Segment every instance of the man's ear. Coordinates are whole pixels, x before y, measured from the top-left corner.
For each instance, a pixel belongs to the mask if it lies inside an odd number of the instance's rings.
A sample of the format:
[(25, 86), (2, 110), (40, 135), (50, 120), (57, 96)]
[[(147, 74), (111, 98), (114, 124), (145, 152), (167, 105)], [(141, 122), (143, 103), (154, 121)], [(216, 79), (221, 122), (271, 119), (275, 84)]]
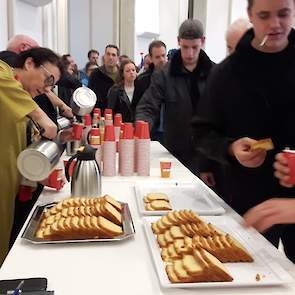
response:
[(179, 46), (180, 46), (180, 39), (181, 38), (177, 37), (177, 41)]
[(204, 35), (201, 39), (202, 44), (202, 48), (205, 44), (206, 38)]
[(25, 61), (23, 68), (24, 70), (28, 70), (35, 67), (35, 65), (33, 59), (30, 57), (28, 57)]

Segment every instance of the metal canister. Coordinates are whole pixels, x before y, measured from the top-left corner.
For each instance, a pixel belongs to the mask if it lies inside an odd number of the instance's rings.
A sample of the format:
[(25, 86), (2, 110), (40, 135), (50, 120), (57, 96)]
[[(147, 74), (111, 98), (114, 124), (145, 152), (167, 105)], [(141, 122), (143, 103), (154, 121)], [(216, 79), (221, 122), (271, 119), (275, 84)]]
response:
[(66, 155), (68, 156), (72, 156), (76, 154), (81, 145), (81, 140), (71, 140), (73, 141), (68, 141), (66, 144)]
[(18, 169), (23, 176), (28, 179), (34, 181), (41, 181), (45, 179), (49, 176), (51, 172), (59, 161), (62, 151), (57, 143), (53, 141), (43, 139), (39, 141), (32, 144), (19, 154), (17, 161), (17, 165)]
[(72, 125), (72, 121), (64, 117), (58, 117), (57, 120), (58, 126), (58, 130), (63, 130), (71, 127)]
[(71, 106), (72, 110), (76, 115), (83, 116), (86, 114), (90, 113), (95, 105), (97, 99), (95, 93), (90, 89), (84, 86), (76, 89), (73, 94), (71, 100)]

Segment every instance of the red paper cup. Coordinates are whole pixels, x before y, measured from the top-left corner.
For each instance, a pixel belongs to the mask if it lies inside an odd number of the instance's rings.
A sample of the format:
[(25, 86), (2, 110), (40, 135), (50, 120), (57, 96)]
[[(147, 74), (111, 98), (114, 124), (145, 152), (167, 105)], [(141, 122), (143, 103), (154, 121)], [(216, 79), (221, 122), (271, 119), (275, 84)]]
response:
[(146, 122), (142, 122), (140, 125), (138, 137), (140, 139), (150, 139), (150, 135), (149, 124)]
[(91, 118), (90, 114), (85, 114), (84, 117), (84, 125), (87, 126), (91, 126)]
[(288, 182), (290, 184), (295, 184), (295, 150), (284, 150), (283, 153), (286, 158), (287, 158), (288, 162), (288, 166), (290, 170), (290, 175)]
[(141, 120), (137, 120), (139, 121), (136, 121), (135, 126), (135, 133), (134, 135), (137, 139), (139, 136), (141, 127), (142, 123), (143, 123), (145, 122)]
[(119, 127), (121, 126), (122, 122), (122, 115), (120, 113), (116, 113), (118, 114), (115, 114), (114, 121), (114, 126)]
[(104, 141), (115, 141), (115, 133), (114, 126), (112, 125), (108, 125), (110, 126), (105, 126), (104, 139)]
[(131, 123), (125, 123), (124, 126), (123, 130), (122, 139), (133, 139), (134, 137), (134, 133), (133, 135), (134, 131), (133, 124)]
[(72, 134), (73, 139), (76, 140), (80, 140), (82, 138), (83, 128), (83, 124), (79, 123), (73, 123)]
[[(73, 160), (69, 168), (69, 176), (72, 177), (74, 166), (75, 168), (76, 160)], [(65, 168), (68, 162), (68, 160), (64, 160), (63, 163), (64, 161), (64, 166)]]

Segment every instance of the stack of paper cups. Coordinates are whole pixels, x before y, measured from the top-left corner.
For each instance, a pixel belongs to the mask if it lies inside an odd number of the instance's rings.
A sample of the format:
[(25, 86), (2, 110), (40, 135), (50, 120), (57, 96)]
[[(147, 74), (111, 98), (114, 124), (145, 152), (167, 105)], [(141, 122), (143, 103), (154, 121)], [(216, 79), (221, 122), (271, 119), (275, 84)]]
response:
[(137, 144), (140, 131), (141, 125), (141, 124), (145, 122), (141, 120), (139, 120), (135, 122), (135, 129), (134, 136), (135, 144), (134, 161), (134, 172), (137, 172)]
[(147, 122), (142, 122), (139, 126), (139, 130), (136, 147), (136, 160), (137, 174), (140, 176), (149, 176), (150, 174), (150, 137), (149, 126)]
[(106, 176), (115, 176), (116, 174), (116, 145), (114, 127), (113, 125), (111, 126), (105, 126), (105, 131), (103, 147), (103, 156), (102, 154), (103, 162), (103, 175)]
[(119, 171), (122, 176), (132, 176), (134, 171), (134, 143), (133, 128), (134, 130), (132, 123), (125, 123), (124, 125), (122, 137), (120, 140), (119, 164)]
[(102, 154), (102, 150), (100, 136), (100, 132), (99, 128), (92, 128), (89, 134), (89, 144), (95, 149), (96, 149), (95, 156), (96, 162), (98, 163), (100, 170), (101, 168)]

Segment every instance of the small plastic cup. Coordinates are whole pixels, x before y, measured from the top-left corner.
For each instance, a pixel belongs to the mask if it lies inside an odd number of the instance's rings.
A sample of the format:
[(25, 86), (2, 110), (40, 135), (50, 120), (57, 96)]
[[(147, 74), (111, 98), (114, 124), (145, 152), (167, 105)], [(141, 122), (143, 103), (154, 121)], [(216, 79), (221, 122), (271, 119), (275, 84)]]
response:
[(160, 165), (161, 177), (164, 178), (169, 178), (171, 173), (171, 168), (172, 164), (171, 159), (167, 158), (161, 158), (160, 161)]
[(287, 158), (288, 162), (288, 166), (290, 170), (290, 176), (288, 182), (290, 184), (295, 184), (295, 150), (291, 150), (285, 149), (287, 150), (283, 150), (283, 153), (286, 158)]

